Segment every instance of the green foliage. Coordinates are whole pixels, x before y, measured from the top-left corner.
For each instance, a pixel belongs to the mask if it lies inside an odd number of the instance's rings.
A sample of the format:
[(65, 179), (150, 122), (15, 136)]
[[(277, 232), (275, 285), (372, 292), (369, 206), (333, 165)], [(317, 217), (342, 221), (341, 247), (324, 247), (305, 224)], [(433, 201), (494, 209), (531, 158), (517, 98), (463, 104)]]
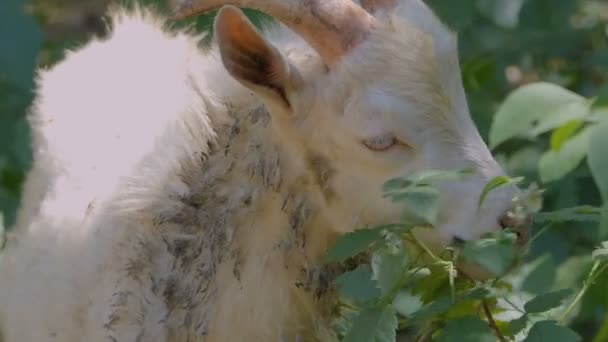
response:
[(434, 170), (419, 172), (414, 173), (405, 177), (400, 177), (392, 179), (386, 182), (383, 188), (385, 192), (385, 197), (389, 197), (394, 202), (403, 204), (407, 211), (407, 215), (408, 219), (413, 220), (420, 224), (433, 224), (437, 221), (439, 193), (437, 188), (432, 185), (442, 182), (448, 181), (463, 180), (471, 174), (471, 170), (466, 169), (464, 170), (447, 172)]
[(535, 323), (524, 342), (574, 342), (581, 341), (581, 337), (570, 329), (558, 325), (553, 321), (540, 321), (540, 322)]
[[(403, 225), (393, 225), (361, 230), (342, 236), (328, 252), (328, 261), (344, 261), (366, 251), (371, 253), (371, 264), (363, 264), (337, 278), (335, 282), (344, 304), (337, 330), (343, 341), (395, 341), (399, 326), (413, 328), (436, 337), (438, 341), (494, 341), (497, 335), (502, 339), (521, 337), (526, 341), (543, 341), (549, 337), (565, 341), (579, 341), (581, 336), (562, 324), (598, 276), (608, 267), (606, 243), (594, 251), (592, 257), (595, 262), (580, 290), (574, 296), (571, 288), (551, 289), (556, 276), (555, 266), (550, 256), (539, 260), (519, 285), (508, 281), (508, 274), (519, 272), (514, 267), (518, 252), (515, 246), (516, 236), (508, 231), (491, 234), (479, 239), (455, 244), (446, 248), (445, 253), (436, 254), (415, 236), (413, 228), (419, 224), (415, 221), (404, 221)], [(428, 171), (388, 180), (384, 187), (386, 195), (396, 203), (404, 203), (400, 194), (411, 192), (418, 187), (436, 190), (436, 183), (444, 181), (460, 182), (465, 175), (461, 172)], [(536, 214), (552, 224), (560, 221), (597, 219), (601, 210), (590, 205)], [(470, 265), (477, 265), (493, 277), (482, 283), (472, 281), (457, 268), (463, 261)], [(513, 180), (504, 177), (490, 180), (482, 193), (482, 197)], [(525, 293), (529, 296), (521, 308), (511, 303), (506, 296), (517, 296)], [(521, 314), (516, 317), (507, 317), (499, 321), (493, 315), (513, 308)], [(428, 257), (425, 262), (411, 258), (416, 247)], [(547, 320), (548, 317), (559, 319), (562, 323)], [(423, 203), (438, 206), (437, 201)]]
[(546, 182), (554, 181), (562, 178), (581, 164), (585, 157), (588, 149), (589, 136), (590, 130), (585, 129), (573, 137), (560, 143), (562, 146), (558, 150), (552, 148), (543, 154), (539, 162), (539, 174), (541, 181)]
[(465, 342), (495, 342), (496, 339), (491, 330), (486, 323), (479, 318), (474, 316), (463, 316), (463, 317), (449, 321), (443, 331), (443, 332), (437, 341), (444, 342), (454, 341)]
[(379, 298), (381, 292), (376, 281), (372, 277), (372, 271), (370, 265), (362, 265), (354, 270), (343, 274), (335, 280), (335, 282), (339, 289), (342, 296), (356, 303), (366, 303)]
[(464, 259), (478, 264), (497, 277), (506, 273), (515, 261), (517, 249), (515, 247), (515, 242), (516, 238), (515, 234), (501, 232), (495, 237), (484, 238), (477, 240), (467, 242), (462, 251), (462, 255)]
[(561, 306), (562, 300), (572, 294), (572, 290), (568, 289), (561, 290), (550, 292), (539, 295), (535, 297), (531, 300), (525, 303), (524, 310), (528, 313), (539, 313), (544, 312), (557, 307)]
[(367, 249), (372, 243), (379, 241), (382, 237), (382, 228), (377, 228), (375, 229), (361, 229), (351, 233), (345, 234), (336, 244), (326, 256), (325, 261), (342, 261), (359, 253)]
[(521, 87), (512, 93), (505, 101), (496, 114), (490, 133), (490, 146), (495, 147), (508, 140), (517, 136), (534, 137), (571, 120), (573, 116), (582, 117), (586, 114), (587, 104), (583, 97), (554, 84), (546, 83), (536, 83)]
[(366, 309), (360, 312), (354, 317), (352, 326), (345, 335), (344, 341), (355, 342), (390, 342), (395, 341), (396, 331), (398, 323), (393, 306), (386, 306), (382, 308), (372, 308)]
[(515, 179), (510, 177), (504, 176), (497, 176), (488, 182), (486, 186), (482, 190), (480, 197), (478, 201), (478, 207), (481, 207), (485, 199), (490, 192), (501, 187), (511, 184), (516, 184), (520, 182), (520, 181), (524, 179), (520, 177)]

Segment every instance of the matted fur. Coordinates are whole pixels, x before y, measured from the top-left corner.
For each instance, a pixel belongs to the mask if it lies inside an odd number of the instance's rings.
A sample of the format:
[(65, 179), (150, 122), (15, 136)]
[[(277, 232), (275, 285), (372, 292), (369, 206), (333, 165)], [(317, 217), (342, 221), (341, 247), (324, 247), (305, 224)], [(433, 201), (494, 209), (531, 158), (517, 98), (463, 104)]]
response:
[[(489, 154), (469, 118), (459, 74), (455, 40), (419, 0), (404, 0), (382, 28), (370, 33), (369, 39), (328, 74), (316, 52), (281, 25), (266, 35), (309, 82), (315, 101), (307, 104), (310, 117), (289, 119), (269, 113), (275, 110), (225, 72), (215, 47), (205, 51), (198, 46), (200, 38), (183, 32), (170, 32), (160, 18), (143, 10), (112, 12), (110, 37), (92, 41), (74, 51), (51, 70), (40, 71), (36, 103), (30, 117), (34, 133), (34, 165), (26, 183), (21, 211), (0, 263), (0, 330), (5, 342), (40, 341), (284, 341), (333, 341), (335, 337), (330, 326), (335, 298), (327, 284), (334, 273), (322, 267), (321, 258), (337, 235), (362, 226), (386, 222), (400, 217), (402, 209), (381, 199), (378, 191), (384, 179), (413, 170), (474, 165), (481, 175), (470, 183), (444, 188), (446, 204), (465, 193), (481, 191), (485, 180), (502, 173)], [(441, 216), (442, 226), (429, 239), (441, 244), (455, 236), (470, 239), (495, 226), (496, 217), (506, 208), (513, 189), (490, 197), (483, 218), (473, 210), (475, 200), (455, 204)], [(420, 155), (404, 162), (399, 151), (379, 156), (348, 140), (356, 133), (375, 134), (390, 125), (396, 109), (403, 108), (415, 117), (394, 121), (411, 123), (412, 140), (428, 141)]]

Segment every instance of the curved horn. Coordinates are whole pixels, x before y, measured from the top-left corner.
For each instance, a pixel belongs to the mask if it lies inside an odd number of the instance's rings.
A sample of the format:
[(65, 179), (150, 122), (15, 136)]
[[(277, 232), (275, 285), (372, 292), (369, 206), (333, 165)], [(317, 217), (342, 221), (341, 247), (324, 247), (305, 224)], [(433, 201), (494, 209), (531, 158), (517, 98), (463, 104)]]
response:
[(256, 9), (265, 12), (283, 23), (304, 38), (319, 54), (325, 63), (329, 66), (333, 65), (344, 55), (363, 40), (376, 21), (370, 14), (351, 0), (215, 0), (177, 0), (180, 2), (173, 14), (171, 19), (181, 19), (193, 16), (208, 11), (217, 9), (225, 5), (231, 5)]

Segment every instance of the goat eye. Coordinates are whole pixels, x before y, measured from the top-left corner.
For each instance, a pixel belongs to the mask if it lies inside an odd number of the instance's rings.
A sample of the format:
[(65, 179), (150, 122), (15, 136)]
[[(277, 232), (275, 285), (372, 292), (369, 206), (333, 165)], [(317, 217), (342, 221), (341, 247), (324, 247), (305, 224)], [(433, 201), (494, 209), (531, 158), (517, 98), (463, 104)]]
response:
[(387, 149), (397, 144), (397, 139), (391, 134), (384, 134), (386, 135), (379, 136), (364, 140), (363, 144), (368, 148), (375, 151), (382, 151)]

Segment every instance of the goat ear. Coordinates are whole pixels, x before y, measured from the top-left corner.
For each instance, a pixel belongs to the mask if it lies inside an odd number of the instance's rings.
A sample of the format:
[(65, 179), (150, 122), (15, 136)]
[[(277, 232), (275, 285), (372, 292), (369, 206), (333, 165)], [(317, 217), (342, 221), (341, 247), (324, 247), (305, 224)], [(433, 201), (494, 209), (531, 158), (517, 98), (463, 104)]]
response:
[(300, 82), (299, 75), (278, 50), (264, 38), (238, 8), (231, 6), (224, 6), (217, 15), (215, 23), (215, 30), (222, 60), (224, 66), (231, 75), (241, 83), (267, 99), (287, 108), (291, 107), (289, 96), (298, 86)]

